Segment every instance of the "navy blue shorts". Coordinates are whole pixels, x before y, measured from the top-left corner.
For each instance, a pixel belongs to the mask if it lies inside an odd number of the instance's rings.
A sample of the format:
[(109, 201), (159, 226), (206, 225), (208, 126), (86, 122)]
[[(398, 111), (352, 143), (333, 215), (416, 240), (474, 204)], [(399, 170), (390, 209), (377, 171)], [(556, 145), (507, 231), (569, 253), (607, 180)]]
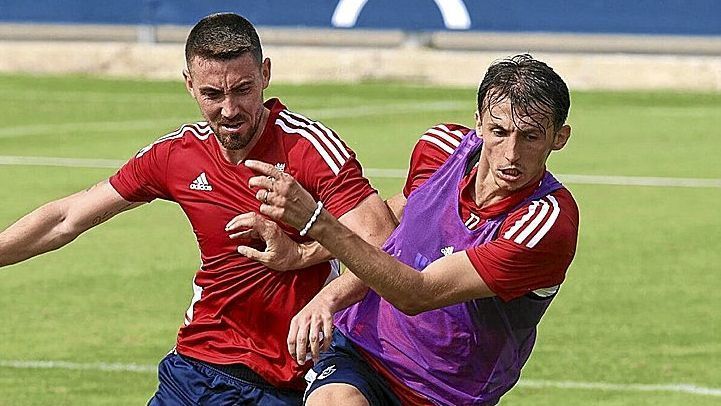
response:
[(324, 385), (334, 383), (342, 383), (351, 385), (358, 389), (372, 406), (403, 406), (391, 390), (386, 380), (379, 375), (362, 357), (347, 338), (336, 329), (333, 335), (333, 340), (328, 351), (321, 353), (320, 359), (306, 375), (306, 380), (308, 384), (304, 397), (306, 400), (311, 393)]
[(210, 366), (171, 352), (160, 363), (158, 368), (159, 388), (153, 397), (149, 400), (148, 405), (156, 406), (177, 405), (257, 405), (264, 406), (287, 405), (302, 405), (302, 392), (277, 389), (271, 386), (262, 386), (239, 379)]

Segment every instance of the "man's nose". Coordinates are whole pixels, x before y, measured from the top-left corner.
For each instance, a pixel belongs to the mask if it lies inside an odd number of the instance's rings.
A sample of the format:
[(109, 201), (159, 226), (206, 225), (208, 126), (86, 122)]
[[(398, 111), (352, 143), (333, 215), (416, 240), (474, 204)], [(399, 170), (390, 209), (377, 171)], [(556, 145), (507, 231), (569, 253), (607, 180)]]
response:
[(519, 139), (517, 135), (513, 135), (508, 138), (505, 147), (504, 153), (505, 157), (509, 163), (513, 163), (519, 160), (521, 151), (521, 144)]
[(227, 95), (224, 99), (221, 107), (221, 113), (224, 118), (234, 118), (238, 114), (239, 110), (239, 106), (235, 99), (232, 95)]

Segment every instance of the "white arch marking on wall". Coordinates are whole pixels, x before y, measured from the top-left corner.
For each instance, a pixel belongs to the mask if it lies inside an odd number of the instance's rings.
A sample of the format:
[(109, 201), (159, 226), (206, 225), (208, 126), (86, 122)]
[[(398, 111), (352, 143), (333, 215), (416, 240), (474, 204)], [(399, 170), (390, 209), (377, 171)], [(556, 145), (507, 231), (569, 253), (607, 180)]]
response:
[(340, 0), (333, 14), (331, 23), (332, 22), (333, 27), (348, 28), (355, 26), (359, 15), (368, 0)]
[[(434, 0), (443, 17), (445, 27), (449, 29), (460, 30), (468, 30), (471, 26), (471, 22), (469, 14), (463, 0)], [(368, 0), (340, 0), (333, 14), (331, 23), (334, 27), (347, 28), (354, 27), (361, 12)]]
[(446, 28), (456, 30), (468, 30), (471, 26), (471, 20), (467, 9), (463, 0), (434, 0), (442, 15)]

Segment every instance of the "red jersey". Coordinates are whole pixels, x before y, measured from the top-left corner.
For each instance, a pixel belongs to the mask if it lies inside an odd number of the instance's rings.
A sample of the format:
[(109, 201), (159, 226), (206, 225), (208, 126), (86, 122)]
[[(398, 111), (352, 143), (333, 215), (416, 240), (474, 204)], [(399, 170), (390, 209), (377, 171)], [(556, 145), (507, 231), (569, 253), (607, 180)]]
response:
[[(495, 294), (505, 301), (534, 292), (543, 296), (553, 294), (565, 277), (565, 273), (575, 255), (579, 218), (578, 208), (570, 192), (564, 187), (537, 201), (533, 202), (510, 213), (500, 227), (499, 238), (488, 243), (466, 250), (467, 255), (484, 281)], [(455, 124), (441, 124), (426, 131), (415, 146), (411, 158), (409, 173), (403, 191), (406, 197), (427, 180), (445, 161), (459, 144), (461, 138), (470, 132), (469, 128)], [(480, 226), (488, 219), (511, 209), (531, 195), (538, 185), (534, 182), (510, 196), (492, 205), (482, 208), (476, 205), (471, 190), (477, 173), (474, 166), (459, 185), (459, 210), (467, 228), (474, 229)]]
[[(328, 262), (295, 271), (278, 272), (238, 254), (235, 247), (248, 241), (231, 240), (224, 226), (236, 215), (247, 212), (259, 212), (260, 204), (247, 182), (255, 174), (243, 165), (233, 165), (223, 158), (219, 143), (206, 122), (185, 125), (143, 149), (110, 178), (111, 185), (128, 201), (149, 201), (158, 198), (177, 202), (188, 217), (198, 241), (202, 264), (193, 281), (193, 297), (177, 339), (177, 351), (181, 354), (215, 364), (245, 364), (277, 387), (301, 390), (305, 386), (302, 376), (307, 368), (299, 366), (286, 350), (286, 339), (291, 318), (302, 309), (322, 287), (330, 275), (331, 267)], [(327, 127), (288, 110), (276, 98), (264, 103), (271, 113), (260, 139), (247, 158), (275, 164), (278, 169), (291, 175), (336, 217), (340, 217), (375, 192), (364, 177), (353, 152)], [(282, 226), (285, 232), (296, 242), (308, 241), (293, 228)], [(255, 248), (264, 249), (256, 243)]]

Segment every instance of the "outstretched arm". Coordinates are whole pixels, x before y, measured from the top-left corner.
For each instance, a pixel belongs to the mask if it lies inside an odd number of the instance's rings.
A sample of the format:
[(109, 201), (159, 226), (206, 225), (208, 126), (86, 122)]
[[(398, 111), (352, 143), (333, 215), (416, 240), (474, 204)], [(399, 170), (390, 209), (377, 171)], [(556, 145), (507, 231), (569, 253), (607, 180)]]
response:
[[(365, 242), (323, 209), (316, 221), (310, 229), (309, 235), (319, 242), (346, 265), (348, 269), (401, 311), (410, 314), (416, 314), (425, 311), (476, 298), (495, 295), (478, 275), (464, 251), (439, 259), (430, 265), (422, 272), (418, 272), (377, 248)], [(311, 195), (289, 176), (280, 174), (270, 165), (255, 161), (247, 161), (246, 165), (266, 176), (253, 177), (250, 181), (251, 186), (262, 188), (273, 188), (273, 198), (261, 206), (262, 213), (299, 229), (304, 228), (317, 206)], [(275, 178), (276, 182), (271, 182), (267, 176)], [(265, 196), (261, 190), (258, 196)]]
[(17, 263), (40, 254), (60, 248), (73, 240), (83, 232), (106, 221), (121, 212), (137, 206), (143, 203), (131, 203), (122, 198), (106, 180), (85, 190), (46, 204), (25, 216), (0, 233), (0, 266), (4, 266)]

